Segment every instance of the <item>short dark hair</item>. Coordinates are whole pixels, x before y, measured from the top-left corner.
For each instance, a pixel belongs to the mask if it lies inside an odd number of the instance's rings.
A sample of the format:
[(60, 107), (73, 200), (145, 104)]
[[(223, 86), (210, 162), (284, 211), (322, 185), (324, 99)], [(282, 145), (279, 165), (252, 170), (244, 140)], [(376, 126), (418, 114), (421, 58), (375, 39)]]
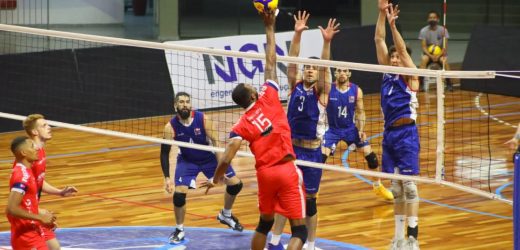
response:
[[(392, 53), (396, 52), (397, 50), (395, 46), (396, 45), (391, 45), (388, 49), (388, 56), (391, 57)], [(406, 45), (406, 50), (409, 55), (411, 56), (412, 52), (412, 50), (407, 46)]]
[(189, 94), (185, 92), (178, 92), (175, 97), (175, 98), (174, 102), (176, 103), (178, 102), (180, 97), (183, 96), (187, 96), (185, 97), (191, 98)]
[[(314, 56), (310, 56), (312, 57), (308, 57), (308, 59), (319, 59), (321, 58)], [(304, 64), (303, 67), (304, 70), (306, 66), (312, 66), (314, 65)]]
[(19, 136), (12, 140), (10, 148), (12, 153), (15, 154), (16, 154), (21, 146), (25, 144), (27, 139), (30, 139), (26, 136)]
[(428, 13), (428, 16), (433, 13), (434, 14), (436, 15), (438, 19), (440, 19), (440, 15), (439, 12), (438, 12), (434, 10), (430, 10)]
[(232, 98), (235, 103), (243, 108), (247, 108), (252, 102), (251, 97), (251, 93), (250, 89), (246, 88), (246, 86), (244, 83), (240, 83), (233, 89), (232, 94)]

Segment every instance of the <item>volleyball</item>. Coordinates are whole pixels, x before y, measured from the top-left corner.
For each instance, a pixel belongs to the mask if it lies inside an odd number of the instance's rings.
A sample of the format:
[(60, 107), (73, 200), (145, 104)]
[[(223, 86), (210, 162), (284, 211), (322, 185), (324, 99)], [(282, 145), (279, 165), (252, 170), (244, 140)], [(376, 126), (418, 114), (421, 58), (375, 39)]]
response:
[(277, 8), (278, 4), (278, 0), (253, 0), (253, 3), (255, 7), (259, 13), (263, 13), (266, 11), (275, 11)]
[(428, 48), (428, 52), (433, 55), (436, 56), (440, 55), (442, 53), (442, 49), (439, 46), (435, 45), (430, 45)]

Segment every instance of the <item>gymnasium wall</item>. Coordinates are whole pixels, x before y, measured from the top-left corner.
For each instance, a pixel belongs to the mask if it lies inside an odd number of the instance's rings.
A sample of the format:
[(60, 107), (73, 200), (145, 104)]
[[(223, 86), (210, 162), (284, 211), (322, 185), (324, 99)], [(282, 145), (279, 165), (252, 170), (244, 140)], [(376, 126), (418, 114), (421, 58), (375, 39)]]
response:
[[(42, 113), (50, 120), (54, 120), (78, 124), (109, 120), (114, 120), (153, 116), (168, 114), (172, 112), (173, 91), (163, 51), (148, 49), (115, 46), (95, 48), (58, 50), (45, 52), (24, 53), (7, 55), (0, 55), (0, 75), (2, 75), (2, 90), (0, 94), (0, 107), (2, 112), (26, 115), (33, 113)], [(12, 120), (0, 119), (0, 132), (22, 130), (21, 122)]]
[[(517, 46), (520, 39), (520, 28), (493, 26), (485, 26), (481, 25), (474, 27), (465, 55), (462, 67), (463, 70), (495, 70), (497, 71), (520, 70), (520, 51)], [(520, 97), (520, 79), (513, 79), (501, 77), (497, 77), (496, 79), (484, 80), (465, 79), (461, 81), (461, 89), (466, 90)]]

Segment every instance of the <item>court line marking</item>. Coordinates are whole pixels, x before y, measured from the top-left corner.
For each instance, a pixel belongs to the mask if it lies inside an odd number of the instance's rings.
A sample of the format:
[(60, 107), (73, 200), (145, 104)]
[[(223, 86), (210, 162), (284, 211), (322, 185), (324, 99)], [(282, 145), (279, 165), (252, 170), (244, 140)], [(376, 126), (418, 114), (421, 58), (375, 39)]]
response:
[[(518, 126), (502, 120), (498, 118), (497, 119), (498, 115), (492, 115), (487, 111), (480, 105), (480, 99), (483, 94), (484, 93), (480, 93), (474, 97), (474, 104), (477, 109), (483, 114), (486, 116), (488, 116), (493, 120), (499, 123), (513, 128), (517, 128)], [(508, 106), (506, 105), (501, 105), (504, 106)]]
[[(419, 199), (423, 202), (451, 209), (456, 210), (482, 215), (489, 216), (502, 219), (513, 220), (513, 217), (500, 215), (491, 213), (474, 210), (457, 206), (451, 205), (422, 198)], [(342, 155), (341, 160), (345, 168), (349, 168), (349, 165), (347, 161), (348, 157), (350, 153), (350, 149), (348, 147), (347, 149)], [(354, 174), (355, 177), (368, 184), (372, 187), (372, 181), (369, 180), (362, 176), (358, 174)], [(380, 133), (367, 138), (368, 142), (369, 140), (379, 137), (384, 133)]]
[[(58, 228), (56, 232), (73, 232), (103, 230), (115, 231), (120, 230), (130, 230), (143, 229), (147, 230), (162, 229), (172, 230), (175, 226), (114, 226), (112, 227), (92, 227), (70, 228)], [(246, 233), (251, 235), (255, 232), (251, 230), (245, 230), (242, 232), (237, 232), (230, 229), (216, 228), (194, 227), (185, 227), (185, 231), (205, 231), (218, 232), (242, 234)], [(366, 250), (367, 248), (360, 246), (347, 243), (320, 238), (315, 238), (318, 243), (320, 242), (341, 247), (346, 247), (350, 248), (354, 250)], [(10, 234), (10, 231), (0, 232), (0, 235), (6, 235)], [(284, 233), (283, 236), (290, 237), (290, 234)]]

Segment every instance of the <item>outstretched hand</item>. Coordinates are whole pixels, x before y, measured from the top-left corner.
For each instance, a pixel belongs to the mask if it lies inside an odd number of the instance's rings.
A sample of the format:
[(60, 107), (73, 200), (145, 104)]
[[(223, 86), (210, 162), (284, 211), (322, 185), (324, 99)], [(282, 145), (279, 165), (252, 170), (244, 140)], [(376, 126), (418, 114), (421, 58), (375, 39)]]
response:
[(205, 183), (201, 184), (200, 188), (206, 188), (205, 194), (208, 194), (209, 190), (214, 187), (224, 182), (225, 178), (226, 177), (221, 177), (217, 178), (212, 178), (208, 179)]
[(508, 147), (512, 150), (516, 150), (517, 149), (519, 144), (519, 140), (515, 138), (512, 138), (512, 139), (504, 143), (505, 144), (510, 146)]
[(73, 186), (67, 186), (61, 190), (60, 195), (63, 197), (75, 196), (74, 195), (79, 191)]
[(381, 12), (385, 12), (388, 8), (390, 4), (391, 5), (389, 2), (389, 0), (378, 0), (378, 8)]
[(387, 18), (388, 22), (390, 25), (391, 26), (395, 26), (395, 22), (398, 18), (398, 14), (400, 13), (399, 6), (397, 5), (393, 6), (392, 4), (389, 4), (387, 9), (385, 11)]
[(336, 23), (336, 19), (330, 18), (327, 26), (325, 29), (321, 26), (318, 26), (318, 27), (321, 31), (324, 41), (329, 42), (331, 41), (335, 34), (339, 32), (339, 30), (337, 29), (340, 25), (340, 23)]
[(298, 11), (297, 15), (293, 15), (295, 22), (294, 31), (300, 33), (306, 30), (310, 28), (307, 26), (307, 22), (309, 18), (310, 15), (311, 14), (305, 11)]

